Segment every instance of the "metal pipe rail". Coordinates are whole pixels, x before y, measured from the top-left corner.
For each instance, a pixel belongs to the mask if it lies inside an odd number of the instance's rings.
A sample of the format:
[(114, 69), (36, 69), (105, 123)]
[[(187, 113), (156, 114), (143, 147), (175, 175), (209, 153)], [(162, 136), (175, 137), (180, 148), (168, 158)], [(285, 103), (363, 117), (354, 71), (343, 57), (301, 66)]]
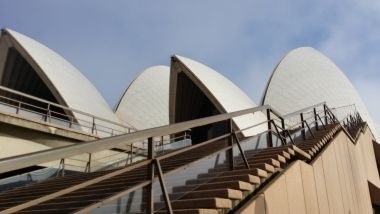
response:
[[(51, 149), (7, 158), (0, 159), (0, 173), (7, 172), (49, 162), (67, 158), (69, 157), (86, 153), (93, 153), (99, 151), (106, 150), (124, 145), (129, 145), (133, 143), (145, 140), (152, 137), (169, 135), (188, 130), (192, 128), (205, 125), (227, 120), (240, 116), (266, 110), (270, 113), (279, 114), (268, 105), (267, 105), (257, 107), (238, 111), (235, 112), (222, 114), (180, 123), (144, 130), (138, 131), (131, 133), (102, 139), (94, 141), (86, 142), (80, 144)], [(268, 129), (271, 130), (271, 119), (269, 114), (268, 122)], [(313, 108), (324, 103), (316, 105), (304, 109)], [(282, 120), (284, 119), (280, 116)]]
[(2, 173), (40, 164), (62, 159), (77, 155), (111, 149), (112, 148), (116, 148), (123, 145), (127, 145), (153, 137), (158, 136), (164, 136), (173, 134), (190, 129), (194, 127), (205, 125), (229, 119), (243, 115), (252, 113), (270, 108), (271, 107), (266, 105), (249, 109), (218, 115), (170, 125), (138, 131), (127, 134), (106, 138), (94, 141), (86, 142), (74, 145), (66, 146), (22, 155), (1, 159), (0, 160), (0, 173)]
[[(277, 114), (267, 105), (229, 113), (222, 114), (171, 125), (139, 131), (132, 133), (85, 143), (37, 152), (33, 153), (0, 160), (0, 173), (35, 165), (52, 161), (59, 160), (64, 163), (65, 158), (85, 153), (91, 153), (116, 147), (123, 145), (129, 145), (134, 142), (148, 139), (148, 159), (137, 164), (120, 169), (123, 172), (131, 170), (141, 166), (149, 166), (149, 180), (118, 194), (119, 197), (140, 188), (145, 187), (151, 190), (152, 185), (155, 180), (154, 169), (156, 166), (158, 170), (158, 178), (164, 195), (166, 205), (169, 212), (172, 213), (170, 202), (165, 185), (165, 176), (172, 174), (181, 169), (189, 165), (179, 167), (170, 171), (162, 172), (161, 168), (160, 161), (191, 150), (220, 140), (227, 139), (229, 144), (207, 156), (223, 151), (228, 151), (228, 158), (231, 162), (229, 164), (233, 170), (234, 165), (233, 158), (234, 141), (235, 142), (247, 168), (249, 169), (249, 165), (246, 158), (243, 150), (240, 145), (239, 140), (236, 134), (239, 130), (236, 131), (232, 130), (232, 118), (265, 110), (267, 111), (267, 116), (268, 130), (264, 131), (268, 133), (268, 138), (275, 131), (277, 135), (282, 136), (281, 139), (286, 139), (282, 144), (286, 144), (286, 140), (287, 136), (281, 134), (278, 127), (285, 132), (284, 118), (279, 116), (282, 127), (277, 126), (270, 114)], [(226, 134), (219, 136), (196, 145), (178, 150), (156, 157), (154, 154), (154, 149), (153, 138), (159, 136), (166, 136), (185, 131), (189, 129), (214, 123), (228, 120), (229, 128)], [(325, 111), (325, 118), (329, 117), (330, 121), (333, 121), (333, 117), (329, 114), (327, 106), (323, 104)], [(152, 211), (153, 202), (148, 200), (148, 210)], [(85, 208), (86, 211), (96, 208), (95, 204)], [(152, 192), (148, 192), (147, 197), (152, 199)], [(302, 119), (300, 123), (308, 125), (306, 121)], [(293, 144), (294, 142), (289, 132), (287, 133)], [(194, 165), (197, 161), (190, 163), (190, 165)], [(312, 123), (318, 123), (317, 119)], [(268, 146), (274, 146), (271, 142)], [(310, 108), (316, 109), (315, 105)], [(102, 204), (106, 201), (98, 202)], [(62, 163), (62, 168), (65, 166)], [(307, 128), (311, 131), (310, 127)], [(264, 123), (258, 123), (261, 125)]]
[[(237, 136), (238, 131), (230, 131), (230, 132), (197, 145), (180, 150), (161, 156), (156, 157), (152, 156), (150, 160), (147, 160), (140, 164), (146, 165), (150, 165), (152, 167), (150, 174), (150, 182), (145, 182), (140, 184), (133, 188), (126, 190), (122, 193), (118, 194), (118, 197), (112, 197), (103, 201), (98, 202), (76, 213), (84, 213), (88, 211), (92, 210), (100, 206), (113, 201), (118, 198), (126, 195), (138, 189), (144, 188), (148, 188), (147, 199), (147, 208), (146, 212), (151, 214), (154, 210), (154, 205), (152, 202), (153, 195), (152, 188), (152, 184), (158, 179), (159, 181), (167, 211), (169, 213), (173, 213), (171, 205), (171, 201), (168, 196), (168, 193), (166, 185), (165, 178), (166, 177), (177, 172), (185, 169), (189, 167), (197, 164), (203, 160), (222, 152), (232, 152), (235, 143), (242, 158), (244, 164), (247, 169), (250, 169), (249, 162), (248, 162), (243, 149), (242, 149), (240, 141)], [(223, 139), (228, 139), (231, 143), (223, 148), (201, 159), (186, 165), (180, 166), (177, 168), (168, 172), (164, 172), (161, 170), (160, 161), (174, 156), (185, 152), (195, 148), (203, 146), (208, 144)], [(158, 178), (155, 178), (153, 170), (154, 166), (158, 168)], [(229, 164), (233, 170), (234, 166), (233, 155), (232, 153), (230, 160), (233, 160)], [(306, 123), (308, 130), (311, 131), (310, 127), (304, 119), (299, 123)], [(281, 135), (276, 127), (278, 125), (274, 125), (276, 134)], [(317, 124), (318, 119), (312, 122)], [(275, 131), (273, 130), (268, 130), (268, 133)], [(289, 134), (292, 143), (294, 144), (294, 142)], [(273, 119), (268, 122), (274, 123)], [(322, 117), (329, 117), (329, 115), (325, 115)], [(316, 118), (320, 117), (317, 113)], [(153, 150), (152, 143), (151, 145), (151, 150)], [(231, 122), (232, 118), (228, 120)], [(326, 125), (322, 123), (323, 127)]]
[[(0, 95), (0, 99), (7, 101), (5, 102), (1, 102), (5, 105), (10, 106), (16, 109), (16, 114), (19, 114), (20, 110), (24, 110), (36, 114), (41, 115), (44, 119), (45, 122), (51, 122), (51, 119), (54, 119), (69, 123), (68, 124), (68, 128), (72, 128), (76, 126), (82, 127), (86, 129), (89, 129), (91, 134), (96, 134), (97, 128), (101, 132), (107, 133), (111, 136), (118, 134), (129, 133), (136, 130), (134, 128), (103, 118), (94, 115), (75, 109), (71, 108), (46, 100), (27, 94), (2, 86), (0, 86), (0, 92), (10, 93), (15, 96), (18, 96), (24, 99), (26, 98), (35, 102), (41, 103), (46, 106), (46, 108), (28, 103), (20, 100), (2, 95)], [(52, 106), (63, 110), (67, 113), (65, 114), (52, 110)], [(78, 115), (84, 116), (90, 118), (87, 120), (82, 119), (74, 116), (74, 113)], [(66, 117), (67, 119), (62, 119)]]

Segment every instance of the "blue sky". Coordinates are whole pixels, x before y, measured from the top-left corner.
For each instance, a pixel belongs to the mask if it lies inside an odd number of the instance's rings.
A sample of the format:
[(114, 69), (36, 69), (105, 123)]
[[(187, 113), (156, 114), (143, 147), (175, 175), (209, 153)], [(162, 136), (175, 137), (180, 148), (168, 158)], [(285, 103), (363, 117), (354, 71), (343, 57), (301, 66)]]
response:
[(315, 1), (306, 0), (276, 1), (269, 0), (257, 1), (211, 1), (207, 0), (179, 1), (111, 1), (90, 0), (86, 1), (69, 0), (63, 1), (39, 0), (27, 1), (15, 0), (0, 0), (0, 27), (7, 27), (29, 36), (46, 45), (63, 56), (80, 70), (100, 91), (111, 106), (115, 105), (120, 96), (131, 81), (141, 70), (150, 66), (160, 64), (168, 65), (172, 54), (180, 54), (200, 61), (222, 73), (243, 89), (258, 104), (264, 87), (271, 72), (282, 56), (292, 49), (302, 46), (310, 46), (316, 48), (329, 57), (343, 70), (357, 89), (375, 120), (380, 121), (380, 113), (376, 111), (380, 103), (379, 95), (380, 89), (380, 74), (378, 70), (380, 64), (380, 1), (363, 0), (357, 1), (348, 0), (336, 1), (323, 0)]

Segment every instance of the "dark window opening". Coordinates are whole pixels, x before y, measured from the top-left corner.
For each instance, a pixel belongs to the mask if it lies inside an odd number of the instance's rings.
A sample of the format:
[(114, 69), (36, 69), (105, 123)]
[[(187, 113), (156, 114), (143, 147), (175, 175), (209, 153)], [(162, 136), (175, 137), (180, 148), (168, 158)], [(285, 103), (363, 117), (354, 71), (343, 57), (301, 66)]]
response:
[[(210, 116), (220, 114), (220, 113), (215, 106), (201, 90), (181, 71), (178, 75), (176, 92), (175, 105), (175, 117), (174, 121), (175, 123), (187, 121)], [(227, 122), (225, 121), (214, 123), (214, 124), (198, 127), (193, 128), (191, 131), (191, 136), (193, 144), (197, 144), (205, 141), (212, 138), (225, 134), (227, 131)]]
[[(5, 87), (19, 91), (33, 96), (53, 102), (58, 103), (57, 99), (56, 99), (47, 86), (32, 67), (22, 56), (15, 48), (9, 48), (2, 78), (1, 85)], [(0, 95), (9, 98), (28, 104), (22, 104), (22, 108), (26, 109), (46, 115), (48, 106), (46, 103), (41, 102), (28, 98), (8, 92), (1, 91)], [(52, 116), (67, 120), (68, 119), (63, 109), (53, 106), (50, 107)], [(14, 105), (16, 104), (16, 101), (12, 101), (2, 98), (1, 101)]]

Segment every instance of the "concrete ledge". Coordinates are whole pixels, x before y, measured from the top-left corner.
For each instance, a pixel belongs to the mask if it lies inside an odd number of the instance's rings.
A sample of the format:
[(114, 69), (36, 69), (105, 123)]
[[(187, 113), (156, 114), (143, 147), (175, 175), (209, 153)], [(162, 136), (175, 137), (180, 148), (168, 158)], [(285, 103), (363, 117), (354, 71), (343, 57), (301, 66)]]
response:
[(81, 132), (80, 130), (75, 130), (63, 127), (49, 123), (41, 121), (39, 121), (27, 118), (21, 117), (15, 114), (0, 112), (0, 122), (33, 130), (51, 134), (80, 141), (89, 141), (99, 139), (97, 136)]

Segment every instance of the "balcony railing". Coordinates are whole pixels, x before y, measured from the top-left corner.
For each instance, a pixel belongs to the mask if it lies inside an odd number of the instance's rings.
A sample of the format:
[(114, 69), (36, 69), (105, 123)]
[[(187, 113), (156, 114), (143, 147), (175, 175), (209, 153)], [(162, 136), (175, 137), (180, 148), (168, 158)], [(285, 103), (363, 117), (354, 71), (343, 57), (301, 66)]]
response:
[(17, 115), (18, 116), (23, 117), (40, 122), (45, 122), (60, 127), (71, 129), (75, 131), (82, 132), (100, 137), (108, 137), (133, 132), (135, 129), (119, 123), (71, 108), (52, 102), (33, 96), (20, 92), (0, 85), (0, 111)]

